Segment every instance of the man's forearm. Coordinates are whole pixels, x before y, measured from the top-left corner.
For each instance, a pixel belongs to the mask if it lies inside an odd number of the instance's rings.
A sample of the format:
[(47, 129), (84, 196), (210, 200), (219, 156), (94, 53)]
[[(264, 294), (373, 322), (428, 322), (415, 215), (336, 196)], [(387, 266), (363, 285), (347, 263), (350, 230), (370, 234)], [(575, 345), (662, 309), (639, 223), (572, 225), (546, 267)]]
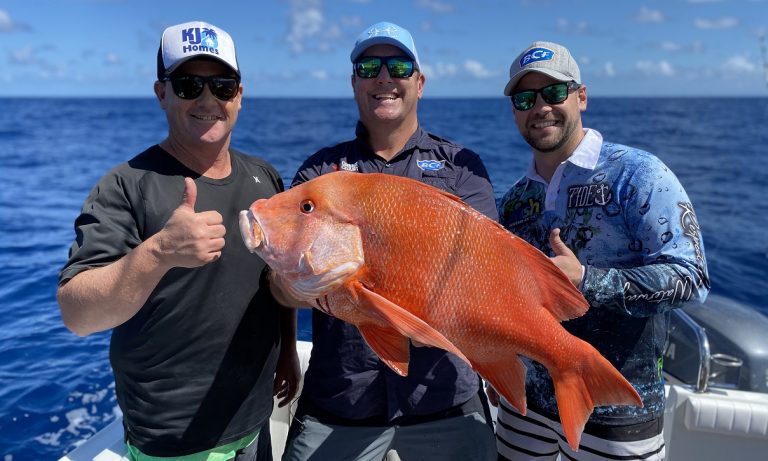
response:
[(138, 312), (169, 268), (161, 264), (153, 247), (153, 239), (144, 242), (122, 258), (106, 266), (83, 271), (57, 289), (57, 298), (64, 323), (75, 334), (83, 336), (113, 328), (125, 322)]

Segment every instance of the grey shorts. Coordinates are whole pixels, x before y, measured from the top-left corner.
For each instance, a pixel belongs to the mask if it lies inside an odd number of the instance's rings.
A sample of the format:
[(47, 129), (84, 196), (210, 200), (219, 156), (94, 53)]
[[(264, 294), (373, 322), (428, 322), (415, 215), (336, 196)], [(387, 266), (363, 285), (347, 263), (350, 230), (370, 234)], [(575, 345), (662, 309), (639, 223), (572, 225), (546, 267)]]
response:
[(493, 461), (497, 459), (496, 443), (493, 431), (479, 412), (465, 415), (405, 426), (359, 427), (324, 424), (309, 415), (294, 420), (291, 427), (282, 461), (380, 461), (384, 460), (421, 461), (465, 461), (469, 460)]

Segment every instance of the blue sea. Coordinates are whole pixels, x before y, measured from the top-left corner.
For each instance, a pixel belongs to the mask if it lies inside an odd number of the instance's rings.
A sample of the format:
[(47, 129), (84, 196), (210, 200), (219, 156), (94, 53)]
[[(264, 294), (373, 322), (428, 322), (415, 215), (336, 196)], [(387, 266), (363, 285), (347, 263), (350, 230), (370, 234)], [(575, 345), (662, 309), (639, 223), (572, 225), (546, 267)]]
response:
[[(108, 354), (109, 332), (78, 338), (64, 328), (55, 299), (57, 276), (74, 236), (73, 221), (91, 187), (107, 171), (165, 137), (165, 116), (154, 99), (0, 99), (0, 284), (0, 455), (4, 461), (57, 459), (113, 420), (118, 414)], [(768, 196), (768, 98), (636, 99), (591, 97), (584, 126), (598, 129), (607, 140), (639, 147), (656, 154), (677, 174), (692, 199), (702, 228), (713, 287), (712, 292), (751, 305), (768, 316)], [(288, 184), (301, 160), (321, 148), (353, 137), (357, 112), (352, 97), (343, 99), (245, 99), (234, 134), (233, 147), (264, 158), (273, 163)], [(420, 123), (429, 131), (468, 146), (483, 156), (498, 198), (525, 170), (531, 154), (514, 127), (508, 99), (426, 99), (419, 102)], [(309, 339), (308, 311), (300, 316), (300, 339)]]

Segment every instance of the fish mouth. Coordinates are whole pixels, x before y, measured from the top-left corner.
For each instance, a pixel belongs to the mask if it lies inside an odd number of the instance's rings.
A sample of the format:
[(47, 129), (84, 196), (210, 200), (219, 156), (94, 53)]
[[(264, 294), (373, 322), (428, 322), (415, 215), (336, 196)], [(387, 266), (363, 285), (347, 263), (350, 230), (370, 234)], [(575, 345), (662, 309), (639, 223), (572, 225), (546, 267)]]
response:
[(262, 227), (258, 221), (258, 219), (251, 209), (240, 211), (239, 218), (239, 224), (241, 235), (245, 245), (252, 254), (264, 246), (268, 245), (266, 235), (263, 231)]

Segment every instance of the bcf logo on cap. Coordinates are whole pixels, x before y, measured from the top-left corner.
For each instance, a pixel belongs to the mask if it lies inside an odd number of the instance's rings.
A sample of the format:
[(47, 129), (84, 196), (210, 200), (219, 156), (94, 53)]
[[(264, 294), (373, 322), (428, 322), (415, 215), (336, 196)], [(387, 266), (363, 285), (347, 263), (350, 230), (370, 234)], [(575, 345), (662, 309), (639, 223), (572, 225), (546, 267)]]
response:
[(547, 48), (537, 47), (538, 48), (533, 48), (523, 55), (523, 56), (520, 60), (519, 65), (521, 68), (532, 63), (540, 61), (552, 60), (554, 55), (553, 51)]

